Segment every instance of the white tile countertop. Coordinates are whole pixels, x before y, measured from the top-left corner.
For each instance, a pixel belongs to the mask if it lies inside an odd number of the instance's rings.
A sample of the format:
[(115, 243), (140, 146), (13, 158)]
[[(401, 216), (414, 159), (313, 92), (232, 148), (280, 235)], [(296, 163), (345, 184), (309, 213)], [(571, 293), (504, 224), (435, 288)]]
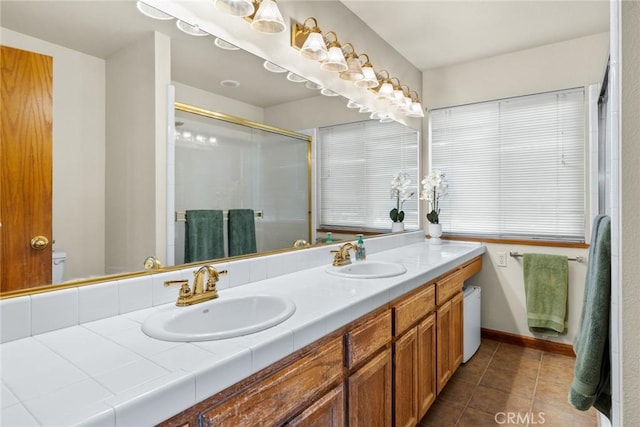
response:
[(436, 246), (425, 241), (371, 254), (368, 259), (402, 263), (408, 270), (401, 276), (377, 279), (348, 279), (329, 275), (324, 265), (220, 290), (220, 297), (265, 294), (285, 297), (295, 302), (296, 310), (292, 317), (270, 329), (240, 337), (214, 341), (188, 343), (163, 341), (151, 338), (142, 332), (141, 325), (147, 317), (167, 304), (121, 314), (0, 344), (2, 390), (1, 399), (2, 409), (0, 422), (2, 426), (44, 425), (49, 426), (85, 425), (100, 426), (143, 426), (156, 424), (190, 407), (356, 319), (469, 260), (486, 252), (482, 244), (448, 241)]

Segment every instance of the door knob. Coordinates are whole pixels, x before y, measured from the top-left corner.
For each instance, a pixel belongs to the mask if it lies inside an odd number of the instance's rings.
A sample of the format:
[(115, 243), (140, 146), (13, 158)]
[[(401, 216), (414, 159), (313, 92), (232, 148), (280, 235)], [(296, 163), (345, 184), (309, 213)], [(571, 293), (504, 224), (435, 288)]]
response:
[(31, 239), (30, 244), (32, 248), (36, 250), (40, 250), (44, 249), (48, 246), (49, 242), (49, 240), (44, 236), (36, 236)]

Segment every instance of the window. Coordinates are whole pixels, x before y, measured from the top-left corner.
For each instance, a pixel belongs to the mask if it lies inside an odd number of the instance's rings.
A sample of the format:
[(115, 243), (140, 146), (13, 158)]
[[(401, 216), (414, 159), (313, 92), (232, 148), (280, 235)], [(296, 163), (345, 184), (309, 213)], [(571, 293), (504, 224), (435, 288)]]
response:
[(443, 170), (449, 183), (449, 195), (441, 201), (441, 221), (445, 233), (460, 235), (500, 238), (584, 241), (585, 213), (584, 151), (585, 145), (584, 90), (580, 88), (435, 110), (431, 112), (431, 166)]
[[(412, 191), (418, 191), (418, 131), (395, 122), (382, 124), (378, 121), (366, 121), (334, 126), (319, 128), (319, 156), (320, 160), (319, 197), (320, 214), (319, 219), (321, 227), (340, 227), (352, 229), (388, 229), (392, 226), (388, 213), (395, 205), (395, 201), (391, 199), (391, 182), (395, 174), (401, 170), (408, 174), (412, 182)], [(404, 216), (405, 229), (419, 229), (417, 194), (403, 204)]]

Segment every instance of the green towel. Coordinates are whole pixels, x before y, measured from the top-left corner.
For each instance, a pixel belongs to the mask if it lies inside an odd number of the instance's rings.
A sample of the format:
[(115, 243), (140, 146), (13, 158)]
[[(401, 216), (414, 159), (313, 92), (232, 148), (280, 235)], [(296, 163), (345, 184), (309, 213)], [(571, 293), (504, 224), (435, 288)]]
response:
[(576, 356), (574, 372), (574, 379), (568, 395), (569, 403), (577, 409), (585, 411), (593, 406), (610, 419), (611, 405), (611, 375), (609, 329), (609, 324), (611, 297), (611, 255), (610, 220), (608, 216), (597, 216), (594, 221), (585, 282), (585, 288), (581, 318), (580, 327), (573, 346)]
[(223, 225), (223, 213), (219, 210), (188, 210), (186, 213), (185, 236), (185, 246), (184, 263), (215, 259), (225, 257), (224, 248)]
[(527, 309), (527, 315), (529, 330), (534, 333), (538, 333), (548, 336), (556, 336), (566, 333), (567, 301), (568, 287), (568, 260), (566, 256), (562, 256), (542, 254), (525, 254), (523, 261), (524, 279)]
[(257, 252), (255, 229), (255, 215), (253, 209), (230, 209), (228, 212), (228, 234), (229, 256), (243, 255)]

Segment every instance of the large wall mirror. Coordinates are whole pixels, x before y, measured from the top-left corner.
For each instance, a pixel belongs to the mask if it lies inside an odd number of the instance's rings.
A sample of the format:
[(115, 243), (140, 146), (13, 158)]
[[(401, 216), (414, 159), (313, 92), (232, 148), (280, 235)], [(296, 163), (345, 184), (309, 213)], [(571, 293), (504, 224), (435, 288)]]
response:
[[(145, 256), (157, 255), (164, 264), (181, 263), (180, 255), (166, 263), (163, 250), (172, 246), (166, 234), (167, 226), (175, 226), (175, 218), (171, 213), (158, 214), (166, 205), (166, 152), (153, 150), (167, 141), (169, 119), (158, 121), (166, 112), (153, 110), (158, 106), (152, 102), (166, 95), (168, 86), (175, 88), (175, 101), (243, 118), (259, 123), (269, 123), (270, 109), (287, 103), (304, 101), (306, 110), (299, 113), (309, 119), (316, 110), (315, 100), (324, 104), (325, 116), (336, 122), (362, 120), (362, 116), (346, 109), (344, 99), (339, 102), (320, 95), (317, 86), (274, 66), (266, 68), (262, 59), (241, 50), (223, 49), (233, 47), (213, 37), (188, 35), (178, 29), (175, 21), (152, 20), (138, 12), (135, 1), (3, 1), (0, 5), (1, 40), (4, 45), (53, 57), (52, 96), (53, 102), (51, 243), (44, 253), (54, 266), (56, 257), (65, 257), (64, 272), (55, 282), (95, 282), (104, 277), (142, 271)], [(294, 231), (296, 238), (309, 239), (310, 179), (308, 174), (309, 152), (305, 143), (299, 145), (300, 164), (289, 167), (288, 173), (306, 176), (295, 184), (303, 188), (306, 220), (302, 229)], [(50, 281), (34, 281), (29, 271), (17, 272), (24, 282), (3, 288), (4, 294), (15, 289), (50, 285)], [(281, 120), (274, 126), (299, 131), (315, 127), (311, 121), (298, 124)], [(295, 239), (278, 231), (262, 231), (282, 236), (281, 247), (290, 247)], [(263, 203), (262, 209), (267, 216), (286, 206), (269, 206)], [(153, 79), (169, 83), (154, 86), (146, 92), (145, 82)], [(148, 57), (150, 66), (147, 70), (134, 64)], [(176, 122), (189, 122), (183, 113), (176, 113)], [(274, 149), (270, 155), (290, 163)], [(274, 244), (262, 244), (265, 250), (275, 249)], [(326, 102), (334, 102), (335, 108), (326, 108)], [(128, 61), (134, 65), (120, 69)], [(38, 266), (48, 264), (40, 259)], [(181, 248), (173, 248), (176, 255)]]

